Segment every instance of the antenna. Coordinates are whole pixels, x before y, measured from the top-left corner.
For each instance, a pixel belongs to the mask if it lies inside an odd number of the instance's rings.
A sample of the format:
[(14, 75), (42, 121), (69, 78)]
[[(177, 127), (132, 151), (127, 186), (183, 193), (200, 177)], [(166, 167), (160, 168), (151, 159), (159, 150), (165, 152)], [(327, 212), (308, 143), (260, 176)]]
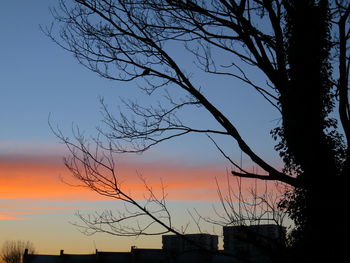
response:
[(97, 252), (97, 249), (95, 240), (93, 240), (93, 243), (95, 251)]

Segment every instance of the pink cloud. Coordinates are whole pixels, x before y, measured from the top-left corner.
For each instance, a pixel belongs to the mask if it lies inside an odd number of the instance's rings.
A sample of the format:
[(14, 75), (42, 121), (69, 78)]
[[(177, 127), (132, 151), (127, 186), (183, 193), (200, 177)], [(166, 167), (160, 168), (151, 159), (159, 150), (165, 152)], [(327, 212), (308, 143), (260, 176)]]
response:
[[(166, 161), (160, 161), (144, 162), (123, 159), (117, 163), (117, 177), (122, 186), (122, 190), (136, 199), (143, 199), (147, 195), (144, 184), (140, 177), (141, 176), (146, 182), (156, 193), (160, 194), (163, 186), (169, 200), (189, 200), (218, 201), (216, 178), (223, 189), (227, 187), (227, 174), (229, 174), (225, 167), (218, 164), (192, 165)], [(62, 182), (61, 178), (72, 184), (77, 184), (77, 181), (72, 180), (72, 176), (68, 170), (64, 165), (61, 157), (56, 157), (52, 156), (25, 156), (6, 158), (0, 157), (0, 190), (2, 199), (19, 198), (31, 198), (48, 200), (105, 200), (106, 198), (99, 195), (84, 187), (73, 187)], [(253, 185), (253, 181), (245, 180), (242, 186), (246, 189)], [(237, 183), (234, 179), (231, 184)]]
[(0, 221), (11, 221), (24, 220), (24, 218), (20, 217), (16, 216), (18, 215), (14, 215), (11, 213), (0, 213)]
[[(19, 156), (21, 157), (0, 158), (0, 191), (2, 194), (1, 198), (34, 198), (47, 199), (70, 200), (97, 200), (103, 198), (88, 189), (81, 187), (72, 187), (62, 182), (61, 178), (68, 182), (77, 183), (74, 181), (72, 182), (70, 173), (63, 164), (61, 158), (47, 157), (33, 157)], [(215, 177), (225, 177), (225, 168), (213, 165), (199, 166), (191, 166), (173, 163), (161, 162), (142, 163), (138, 162), (127, 161), (118, 164), (118, 178), (122, 184), (125, 191), (131, 193), (136, 198), (143, 198), (145, 191), (144, 184), (137, 174), (141, 174), (146, 181), (155, 191), (160, 190), (163, 184), (168, 192), (168, 198), (171, 200), (193, 200), (214, 199), (216, 192)]]
[(85, 207), (73, 205), (57, 205), (57, 203), (51, 203), (51, 205), (47, 204), (43, 204), (41, 199), (0, 199), (1, 203), (0, 204), (0, 220), (25, 220), (29, 218), (29, 216), (39, 214), (51, 214), (60, 213), (66, 211), (77, 210)]

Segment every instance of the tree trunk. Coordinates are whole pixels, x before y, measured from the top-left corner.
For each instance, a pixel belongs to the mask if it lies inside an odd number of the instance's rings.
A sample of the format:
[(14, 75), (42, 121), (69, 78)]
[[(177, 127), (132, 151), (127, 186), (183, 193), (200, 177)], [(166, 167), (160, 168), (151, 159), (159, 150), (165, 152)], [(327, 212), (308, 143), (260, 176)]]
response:
[(298, 219), (299, 235), (295, 250), (298, 262), (337, 262), (336, 259), (344, 258), (345, 252), (341, 233), (345, 231), (349, 232), (344, 224), (347, 203), (345, 194), (346, 190), (342, 185), (342, 179), (340, 175), (340, 168), (336, 158), (336, 138), (331, 134), (327, 134), (327, 128), (335, 128), (328, 116), (334, 106), (333, 100), (329, 57), (330, 51), (330, 27), (329, 10), (327, 1), (297, 1), (291, 1), (287, 16), (287, 38), (287, 48), (289, 68), (289, 86), (282, 88), (281, 99), (283, 122), (283, 137), (285, 141), (287, 166), (291, 166), (299, 172), (298, 178), (301, 183), (301, 189), (297, 190), (292, 211)]

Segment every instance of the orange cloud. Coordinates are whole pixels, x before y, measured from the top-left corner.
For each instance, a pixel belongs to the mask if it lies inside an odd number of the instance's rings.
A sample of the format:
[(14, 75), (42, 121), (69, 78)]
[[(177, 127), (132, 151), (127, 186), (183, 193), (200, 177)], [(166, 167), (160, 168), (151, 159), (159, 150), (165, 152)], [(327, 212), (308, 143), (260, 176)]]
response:
[[(74, 187), (62, 182), (61, 178), (73, 184), (77, 182), (71, 180), (72, 176), (62, 162), (61, 158), (10, 158), (6, 159), (0, 157), (0, 221), (7, 220), (24, 220), (30, 218), (30, 215), (37, 214), (57, 213), (64, 210), (76, 210), (80, 208), (67, 205), (67, 202), (62, 206), (62, 201), (86, 201), (108, 200), (108, 198), (97, 194), (89, 189), (81, 187)], [(217, 190), (216, 178), (224, 197), (228, 193), (227, 189), (228, 185), (227, 178), (232, 178), (226, 168), (219, 165), (210, 164), (194, 166), (177, 163), (155, 161), (146, 163), (128, 161), (117, 164), (118, 179), (124, 192), (135, 199), (139, 200), (148, 198), (146, 183), (157, 197), (162, 199), (163, 189), (168, 201), (219, 201)], [(242, 181), (242, 191), (249, 194), (249, 188), (255, 186), (255, 180), (243, 180)], [(237, 189), (238, 181), (231, 179), (230, 183), (235, 192)], [(258, 189), (264, 191), (265, 184), (257, 183)], [(54, 206), (52, 201), (57, 202)]]
[(10, 214), (0, 214), (0, 221), (4, 221), (9, 220), (11, 221), (16, 220), (23, 220), (23, 218)]
[(86, 208), (86, 205), (81, 205), (83, 204), (74, 202), (72, 203), (68, 203), (60, 201), (47, 200), (37, 199), (14, 199), (0, 199), (0, 220), (23, 220), (28, 219), (31, 215), (44, 214), (50, 214), (61, 213), (67, 211), (82, 209)]
[(80, 195), (84, 197), (88, 195), (88, 191), (80, 189), (73, 189), (60, 181), (60, 175), (67, 175), (67, 172), (62, 164), (56, 163), (37, 161), (39, 162), (0, 162), (0, 190), (2, 199), (23, 198), (57, 199), (70, 199)]
[(22, 220), (27, 219), (23, 216), (27, 215), (34, 214), (43, 214), (48, 212), (40, 211), (2, 211), (0, 215), (0, 220)]
[[(144, 181), (156, 194), (161, 195), (163, 187), (169, 200), (218, 201), (217, 188), (215, 178), (220, 182), (220, 186), (224, 188), (227, 187), (227, 173), (226, 168), (220, 165), (210, 164), (191, 166), (185, 164), (166, 161), (141, 162), (139, 161), (125, 160), (117, 164), (118, 179), (122, 186), (123, 191), (136, 199), (142, 199), (147, 198), (147, 189), (145, 188)], [(63, 163), (61, 157), (54, 157), (50, 156), (42, 157), (18, 157), (4, 158), (0, 156), (0, 187), (1, 199), (24, 199), (77, 200), (106, 200), (106, 197), (101, 196), (93, 192), (89, 189), (81, 187), (73, 187), (62, 182), (61, 178), (70, 183), (75, 184), (78, 182), (71, 180), (72, 176)], [(250, 181), (245, 181), (244, 188), (248, 188), (253, 183)], [(235, 179), (230, 183), (235, 184)]]
[[(137, 174), (141, 174), (147, 183), (156, 192), (161, 190), (162, 186), (164, 186), (170, 200), (213, 200), (216, 196), (216, 192), (215, 177), (225, 177), (225, 170), (221, 167), (209, 166), (211, 165), (194, 167), (178, 164), (154, 162), (150, 163), (134, 163), (129, 161), (118, 165), (118, 178), (122, 184), (123, 190), (127, 193), (138, 199), (143, 198), (146, 193), (144, 183)], [(62, 182), (61, 177), (70, 182), (71, 174), (64, 166), (62, 161), (44, 157), (42, 158), (23, 158), (0, 160), (0, 190), (2, 199), (25, 198), (53, 199), (66, 200), (94, 200), (103, 198), (95, 193), (86, 188), (70, 186)]]
[[(0, 221), (3, 220), (24, 220), (28, 218), (27, 216), (29, 215), (38, 214), (48, 214), (59, 213), (61, 209), (62, 210), (75, 209), (73, 208), (67, 207), (63, 208), (59, 208), (53, 207), (55, 208), (49, 207), (18, 207), (17, 210), (19, 211), (11, 211), (9, 210), (0, 211)], [(1, 210), (1, 206), (0, 209)]]

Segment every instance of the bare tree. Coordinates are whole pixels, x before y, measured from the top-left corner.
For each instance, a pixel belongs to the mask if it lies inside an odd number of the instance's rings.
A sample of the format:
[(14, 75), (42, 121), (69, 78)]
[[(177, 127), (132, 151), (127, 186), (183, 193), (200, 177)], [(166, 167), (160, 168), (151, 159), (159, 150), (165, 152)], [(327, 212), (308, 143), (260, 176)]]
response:
[[(287, 185), (276, 182), (265, 182), (261, 184), (256, 179), (250, 180), (250, 186), (244, 188), (242, 184), (242, 178), (236, 177), (233, 181), (232, 177), (227, 177), (227, 182), (225, 187), (217, 181), (217, 189), (220, 202), (220, 207), (213, 206), (216, 216), (207, 217), (203, 217), (195, 210), (195, 215), (190, 214), (198, 224), (198, 229), (200, 230), (199, 220), (222, 227), (234, 227), (236, 241), (242, 243), (237, 246), (237, 251), (232, 251), (233, 255), (238, 255), (249, 262), (287, 262), (286, 255), (289, 244), (286, 234), (287, 228), (294, 229), (285, 211), (279, 207), (280, 201), (284, 199), (284, 193), (291, 188)], [(276, 236), (270, 236), (261, 230), (271, 227), (276, 230)], [(245, 178), (245, 185), (247, 183)]]
[[(203, 228), (204, 223), (220, 227), (220, 233), (223, 226), (240, 226), (245, 227), (263, 224), (275, 224), (283, 228), (287, 226), (286, 213), (278, 207), (278, 202), (283, 196), (286, 185), (273, 183), (261, 185), (254, 178), (254, 185), (243, 191), (242, 178), (236, 178), (237, 184), (232, 184), (231, 179), (228, 174), (226, 188), (216, 180), (220, 207), (213, 207), (216, 217), (204, 217), (195, 208), (192, 212), (188, 209), (189, 221), (185, 226), (172, 221), (173, 216), (167, 205), (167, 196), (166, 189), (161, 181), (161, 188), (154, 188), (148, 184), (145, 178), (139, 175), (140, 180), (144, 187), (143, 201), (138, 199), (129, 190), (128, 185), (123, 183), (119, 178), (115, 160), (115, 153), (100, 148), (98, 144), (89, 145), (81, 134), (75, 134), (75, 143), (69, 140), (57, 129), (52, 129), (56, 135), (65, 143), (71, 154), (64, 158), (65, 166), (69, 169), (76, 180), (68, 183), (87, 188), (94, 191), (98, 194), (115, 200), (124, 202), (124, 209), (97, 211), (92, 214), (77, 212), (78, 222), (74, 223), (83, 234), (90, 235), (101, 233), (125, 237), (158, 235), (172, 233), (181, 236), (188, 242), (208, 253), (230, 256), (245, 262), (252, 262), (248, 257), (230, 252), (211, 250), (197, 243), (185, 235), (190, 224), (194, 225), (200, 233), (207, 233)], [(256, 247), (261, 247), (261, 240), (257, 243), (256, 238), (259, 233), (251, 233), (248, 228), (243, 230), (250, 235), (241, 241), (255, 243)], [(277, 255), (281, 250), (277, 252), (268, 248), (267, 252), (273, 260), (280, 259)]]
[(272, 224), (283, 227), (287, 227), (286, 219), (288, 214), (277, 206), (283, 197), (286, 190), (291, 188), (281, 183), (269, 183), (265, 182), (264, 184), (258, 183), (256, 179), (252, 180), (250, 188), (244, 190), (242, 186), (242, 178), (236, 178), (234, 185), (228, 177), (227, 179), (227, 185), (225, 188), (217, 182), (217, 191), (221, 206), (219, 209), (215, 208), (214, 210), (218, 219), (206, 218), (206, 221), (223, 226), (245, 226), (265, 224)]
[[(99, 130), (101, 137), (95, 140), (97, 148), (107, 150), (99, 155), (89, 149), (87, 142), (78, 135), (78, 143), (74, 144), (56, 131), (72, 152), (72, 159), (66, 163), (77, 178), (81, 177), (83, 183), (100, 194), (116, 196), (130, 203), (129, 198), (120, 192), (118, 183), (105, 176), (99, 169), (104, 169), (113, 174), (113, 158), (107, 157), (114, 153), (142, 152), (162, 142), (188, 134), (206, 134), (222, 154), (235, 169), (231, 173), (237, 177), (277, 181), (296, 187), (292, 194), (288, 195), (284, 207), (294, 220), (301, 235), (299, 256), (306, 260), (314, 259), (320, 250), (326, 252), (319, 259), (333, 260), (338, 257), (342, 258), (345, 250), (339, 236), (347, 228), (344, 221), (331, 221), (332, 227), (325, 227), (321, 219), (324, 215), (324, 207), (333, 208), (341, 218), (345, 218), (346, 184), (338, 184), (346, 180), (350, 170), (350, 115), (348, 82), (349, 66), (348, 41), (350, 33), (349, 28), (350, 2), (346, 0), (329, 1), (325, 0), (243, 0), (237, 1), (215, 0), (165, 0), (132, 1), (124, 0), (86, 0), (66, 1), (60, 0), (58, 9), (52, 11), (59, 26), (59, 32), (54, 25), (45, 32), (58, 44), (73, 54), (81, 64), (105, 78), (118, 81), (143, 80), (139, 83), (146, 94), (153, 96), (163, 89), (168, 102), (147, 107), (129, 100), (124, 102), (133, 115), (133, 119), (122, 113), (117, 117), (102, 103), (106, 128)], [(254, 151), (240, 133), (231, 116), (226, 116), (210, 99), (191, 76), (190, 68), (184, 68), (171, 51), (172, 44), (184, 47), (183, 51), (195, 57), (197, 66), (204, 72), (213, 76), (225, 75), (253, 88), (280, 114), (281, 125), (270, 133), (278, 143), (276, 147), (285, 165), (282, 172)], [(218, 137), (230, 137), (263, 173), (251, 172), (233, 160), (219, 144)], [(216, 121), (219, 128), (203, 127), (194, 127), (178, 116), (180, 112), (191, 107), (199, 107)], [(254, 83), (250, 73), (258, 71), (265, 75), (265, 81)], [(226, 54), (224, 63), (213, 55), (217, 50)], [(177, 98), (171, 96), (175, 89), (182, 91), (185, 97)], [(114, 194), (103, 188), (104, 183), (113, 186)], [(327, 240), (336, 240), (329, 247)], [(79, 170), (78, 164), (84, 167), (89, 169)], [(156, 205), (163, 206), (162, 201)]]
[(28, 249), (28, 253), (30, 254), (34, 254), (35, 252), (35, 248), (33, 243), (29, 241), (15, 240), (8, 240), (3, 243), (1, 250), (1, 259), (6, 263), (21, 263), (24, 253), (25, 249)]

